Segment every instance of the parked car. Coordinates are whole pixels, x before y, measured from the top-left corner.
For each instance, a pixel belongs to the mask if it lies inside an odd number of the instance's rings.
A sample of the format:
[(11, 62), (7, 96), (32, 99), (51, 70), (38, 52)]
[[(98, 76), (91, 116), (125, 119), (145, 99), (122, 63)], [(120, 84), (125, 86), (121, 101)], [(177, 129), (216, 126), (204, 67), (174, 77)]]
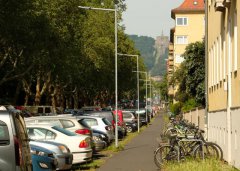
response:
[[(118, 121), (117, 120), (118, 130), (118, 134), (119, 138), (122, 138), (126, 136), (127, 134), (127, 129), (126, 124), (123, 119), (123, 117), (122, 110), (118, 110), (117, 112), (118, 116), (117, 115)], [(116, 127), (116, 120), (115, 122), (116, 118), (116, 111), (112, 111), (113, 116), (113, 120), (112, 123), (114, 127), (115, 130)]]
[(25, 118), (26, 125), (27, 124), (32, 123), (30, 124), (36, 123), (34, 124), (43, 123), (47, 123), (53, 125), (59, 126), (72, 132), (76, 132), (74, 133), (85, 135), (92, 136), (92, 132), (89, 128), (82, 125), (75, 119), (77, 118), (70, 115), (58, 115), (56, 116), (45, 116), (35, 117)]
[(99, 130), (93, 129), (93, 135), (95, 135), (101, 137), (102, 140), (108, 144), (105, 145), (108, 145), (112, 142), (110, 141), (109, 140), (108, 135), (105, 133)]
[(74, 132), (78, 134), (86, 135), (90, 136), (92, 141), (91, 145), (93, 150), (95, 150), (94, 148), (97, 146), (101, 146), (102, 142), (98, 141), (95, 141), (92, 139), (96, 137), (93, 137), (93, 133), (91, 127), (90, 127), (87, 125), (83, 125), (83, 124), (78, 122), (77, 118), (71, 114), (61, 114), (63, 115), (52, 116), (48, 116), (34, 117), (26, 118), (25, 121), (27, 124), (32, 123), (30, 124), (34, 123), (38, 124), (39, 123), (46, 123), (50, 124), (54, 126), (59, 126), (72, 132)]
[(126, 122), (137, 122), (137, 118), (133, 112), (125, 110), (122, 111), (123, 116), (123, 120)]
[(30, 125), (27, 125), (28, 134), (31, 139), (36, 140), (53, 141), (58, 143), (62, 143), (68, 146), (68, 147), (73, 154), (73, 164), (80, 163), (81, 163), (92, 160), (92, 156), (91, 139), (89, 136), (76, 134), (58, 126), (55, 126), (43, 124), (32, 124), (34, 125), (28, 124)]
[(111, 124), (113, 120), (113, 116), (112, 111), (86, 111), (82, 114), (84, 115), (93, 116), (103, 117), (109, 120), (109, 121)]
[(140, 126), (145, 125), (149, 122), (150, 122), (150, 114), (149, 116), (148, 114), (146, 118), (146, 111), (145, 109), (141, 109), (140, 108), (139, 113), (137, 109), (126, 109), (129, 111), (133, 112), (138, 120), (138, 112), (139, 114)]
[(138, 130), (138, 126), (136, 122), (125, 122), (127, 129), (127, 131), (128, 133), (137, 131)]
[(109, 142), (113, 141), (114, 139), (114, 130), (112, 125), (107, 119), (103, 117), (93, 116), (77, 116), (78, 122), (83, 124), (87, 124), (89, 126), (94, 130), (98, 130), (104, 132), (106, 134), (107, 134)]
[(104, 141), (101, 135), (97, 133), (93, 133), (93, 137), (94, 145), (93, 152), (95, 152), (93, 153), (98, 152), (102, 150), (107, 146), (107, 142)]
[(57, 161), (54, 157), (53, 151), (50, 150), (44, 147), (32, 144), (31, 146), (30, 144), (31, 149), (32, 163), (33, 167), (33, 171), (51, 171), (56, 170)]
[(84, 112), (89, 111), (100, 111), (103, 109), (99, 106), (85, 106), (80, 109)]
[[(124, 110), (122, 111), (123, 117), (123, 119), (126, 124), (127, 130), (127, 132), (133, 132), (137, 130), (138, 128), (138, 121), (136, 115), (135, 116), (134, 112), (126, 110)], [(141, 127), (141, 124), (140, 125)]]
[[(73, 155), (70, 151), (68, 147), (64, 144), (59, 143), (51, 141), (30, 141), (30, 145), (32, 149), (32, 146), (38, 146), (44, 148), (45, 148), (51, 151), (53, 155), (52, 157), (57, 160), (56, 165), (56, 170), (66, 170), (71, 168), (72, 167)], [(32, 129), (31, 129), (32, 131), (34, 130)]]
[(56, 115), (56, 113), (54, 111), (52, 106), (22, 106), (22, 109), (25, 110), (29, 111), (30, 112), (32, 116), (47, 116)]
[(14, 107), (9, 107), (7, 108), (2, 106), (1, 108), (0, 106), (0, 170), (5, 171), (31, 171), (32, 169), (31, 156), (29, 143), (25, 123), (22, 115), (20, 111), (13, 108)]

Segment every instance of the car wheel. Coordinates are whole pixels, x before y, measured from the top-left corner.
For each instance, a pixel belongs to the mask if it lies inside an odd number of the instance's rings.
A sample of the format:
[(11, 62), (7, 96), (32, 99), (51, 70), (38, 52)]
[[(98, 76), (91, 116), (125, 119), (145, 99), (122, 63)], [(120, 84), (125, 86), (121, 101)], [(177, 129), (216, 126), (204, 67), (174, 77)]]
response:
[(127, 131), (128, 133), (133, 132), (133, 130), (131, 126), (127, 126)]

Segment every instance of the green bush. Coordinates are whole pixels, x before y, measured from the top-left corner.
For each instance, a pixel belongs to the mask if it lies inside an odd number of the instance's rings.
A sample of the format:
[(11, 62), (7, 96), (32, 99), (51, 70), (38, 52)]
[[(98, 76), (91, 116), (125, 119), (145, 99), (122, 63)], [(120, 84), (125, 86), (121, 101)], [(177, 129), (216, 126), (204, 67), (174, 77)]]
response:
[(198, 106), (195, 100), (196, 99), (188, 99), (183, 105), (183, 106), (181, 110), (183, 112), (185, 112), (193, 109), (197, 107)]
[(178, 103), (172, 104), (170, 104), (170, 111), (175, 115), (177, 115), (181, 113), (182, 104), (179, 102)]

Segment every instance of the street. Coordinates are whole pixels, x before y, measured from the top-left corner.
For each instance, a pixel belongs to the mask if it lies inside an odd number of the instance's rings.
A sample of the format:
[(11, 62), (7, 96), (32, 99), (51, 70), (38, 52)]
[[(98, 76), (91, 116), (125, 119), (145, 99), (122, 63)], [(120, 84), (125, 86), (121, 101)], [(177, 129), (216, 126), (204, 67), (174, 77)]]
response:
[(155, 149), (158, 145), (157, 140), (160, 136), (161, 130), (162, 130), (164, 121), (163, 120), (163, 113), (160, 113), (160, 114), (156, 116), (153, 122), (142, 132), (136, 137), (127, 145), (126, 145), (124, 150), (118, 153), (106, 161), (106, 162), (103, 166), (96, 170), (99, 171), (154, 171), (158, 170), (158, 169), (154, 163), (153, 158), (153, 153)]

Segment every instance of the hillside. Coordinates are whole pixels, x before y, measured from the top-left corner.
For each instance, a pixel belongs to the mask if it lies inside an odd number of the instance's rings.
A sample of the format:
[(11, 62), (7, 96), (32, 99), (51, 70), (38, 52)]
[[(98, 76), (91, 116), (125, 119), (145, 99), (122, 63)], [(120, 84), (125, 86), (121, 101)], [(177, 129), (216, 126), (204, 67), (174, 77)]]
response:
[(166, 64), (165, 59), (167, 59), (168, 55), (168, 46), (166, 43), (166, 37), (163, 37), (165, 41), (164, 44), (164, 45), (159, 46), (159, 40), (160, 42), (162, 41), (161, 36), (157, 38), (157, 40), (151, 37), (145, 36), (132, 35), (128, 35), (131, 40), (135, 43), (135, 47), (140, 51), (141, 55), (142, 58), (143, 56), (144, 62), (148, 70), (149, 71), (150, 71), (152, 76), (163, 76), (166, 72)]

